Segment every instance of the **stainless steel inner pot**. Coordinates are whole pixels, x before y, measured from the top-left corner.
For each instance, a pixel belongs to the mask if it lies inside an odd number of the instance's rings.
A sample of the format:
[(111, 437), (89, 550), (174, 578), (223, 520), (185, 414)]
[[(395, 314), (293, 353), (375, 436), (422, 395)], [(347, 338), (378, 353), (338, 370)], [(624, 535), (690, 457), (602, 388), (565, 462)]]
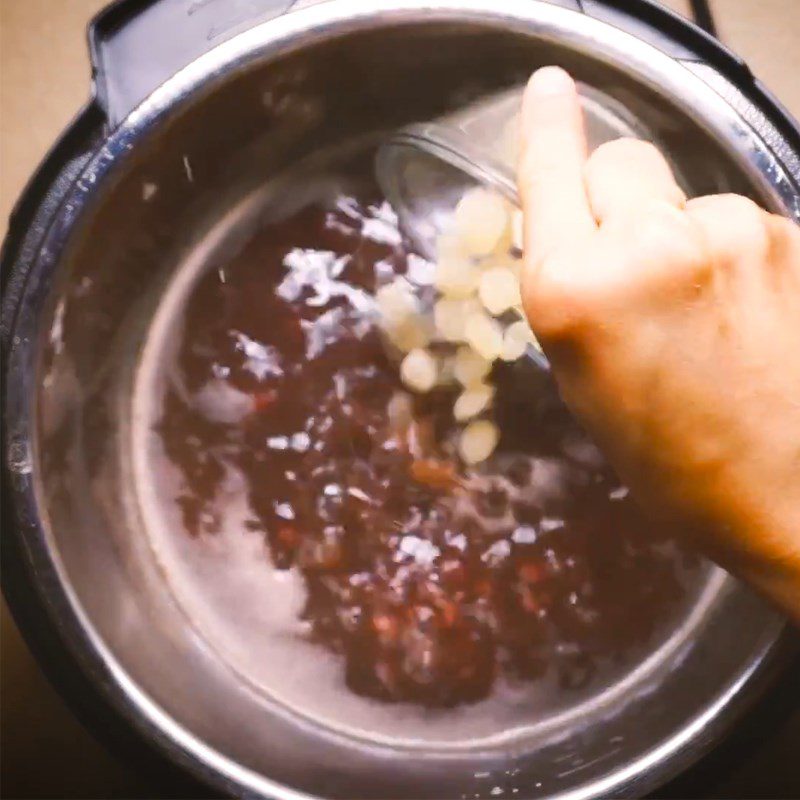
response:
[(581, 714), (555, 714), (548, 724), (480, 739), (431, 740), (427, 733), (437, 720), (418, 715), (415, 735), (393, 745), (377, 730), (354, 735), (319, 723), (253, 686), (192, 623), (155, 556), (135, 490), (131, 435), (136, 422), (132, 394), (149, 328), (176, 276), (212, 263), (253, 229), (253, 197), (289, 166), (338, 142), (434, 118), (473, 98), (518, 84), (537, 66), (556, 62), (624, 104), (658, 138), (687, 177), (693, 194), (738, 190), (783, 213), (799, 215), (800, 203), (785, 162), (707, 81), (714, 78), (605, 23), (537, 0), (524, 3), (466, 0), (361, 2), (334, 0), (265, 23), (234, 37), (201, 57), (156, 90), (104, 141), (85, 167), (50, 227), (24, 288), (9, 358), (16, 384), (8, 388), (6, 416), (9, 467), (24, 506), (20, 514), (25, 551), (49, 610), (71, 650), (129, 722), (189, 769), (227, 791), (248, 796), (373, 798), (552, 797), (584, 798), (644, 794), (678, 772), (713, 744), (761, 690), (771, 672), (784, 621), (748, 591), (717, 570), (709, 570), (705, 592), (652, 660), (616, 684), (611, 694), (582, 699)]

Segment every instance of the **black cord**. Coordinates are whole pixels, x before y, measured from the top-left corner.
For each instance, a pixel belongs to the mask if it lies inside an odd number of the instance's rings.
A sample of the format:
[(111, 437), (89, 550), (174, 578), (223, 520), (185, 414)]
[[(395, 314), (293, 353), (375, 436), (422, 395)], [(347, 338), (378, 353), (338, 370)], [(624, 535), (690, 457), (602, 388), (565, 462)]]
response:
[(713, 16), (709, 5), (708, 0), (690, 0), (690, 3), (694, 20), (697, 25), (711, 35), (717, 38), (717, 31)]

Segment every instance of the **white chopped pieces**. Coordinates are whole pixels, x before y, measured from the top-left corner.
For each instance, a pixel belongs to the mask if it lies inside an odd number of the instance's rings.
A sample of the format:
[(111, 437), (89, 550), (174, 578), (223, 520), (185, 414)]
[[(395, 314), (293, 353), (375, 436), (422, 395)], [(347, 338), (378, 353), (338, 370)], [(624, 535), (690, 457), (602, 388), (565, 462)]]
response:
[[(464, 425), (456, 450), (466, 464), (475, 465), (492, 455), (499, 440), (499, 430), (491, 418), (495, 389), (492, 384), (493, 364), (500, 359), (510, 363), (524, 357), (528, 346), (539, 347), (522, 310), (521, 288), (523, 231), (523, 215), (495, 191), (478, 186), (462, 195), (444, 232), (436, 238), (436, 257), (432, 263), (410, 254), (407, 274), (380, 288), (375, 298), (381, 327), (391, 346), (391, 355), (401, 360), (400, 376), (405, 388), (416, 393), (427, 393), (438, 387), (447, 392), (459, 387), (458, 396), (454, 395), (453, 420)], [(391, 426), (396, 427), (413, 423), (413, 403), (410, 395), (403, 392), (394, 395), (387, 409)]]
[(521, 210), (516, 209), (512, 212), (511, 225), (511, 238), (512, 246), (522, 252), (524, 245), (524, 225), (523, 214)]
[(498, 316), (511, 308), (520, 304), (521, 298), (519, 280), (510, 269), (501, 266), (488, 269), (481, 274), (479, 286), (479, 298), (486, 309), (494, 316)]
[(434, 321), (437, 334), (445, 341), (454, 342), (460, 342), (465, 340), (465, 327), (467, 307), (463, 301), (449, 298), (442, 298), (435, 303), (434, 310)]
[(393, 282), (379, 289), (376, 294), (377, 306), (382, 320), (388, 327), (402, 324), (408, 317), (418, 313), (419, 309), (417, 299), (411, 286), (402, 278), (396, 278)]
[(464, 391), (457, 399), (454, 406), (454, 416), (457, 421), (462, 422), (476, 417), (489, 407), (494, 394), (494, 387), (484, 384), (475, 384)]
[(465, 387), (468, 387), (481, 382), (489, 373), (492, 367), (492, 361), (484, 358), (472, 348), (468, 346), (463, 346), (457, 351), (454, 362), (454, 378)]
[(421, 312), (419, 302), (410, 284), (402, 278), (398, 278), (379, 289), (375, 297), (381, 324), (389, 341), (402, 353), (427, 346), (431, 337), (431, 324), (428, 316)]
[(468, 343), (479, 355), (488, 360), (492, 360), (500, 357), (503, 347), (503, 331), (501, 325), (483, 312), (472, 312), (466, 320), (464, 327), (465, 338)]
[(438, 360), (438, 368), (437, 385), (442, 386), (449, 386), (454, 384), (458, 381), (455, 377), (455, 358), (452, 356), (447, 356)]
[(472, 255), (485, 255), (494, 250), (505, 233), (509, 224), (509, 216), (505, 201), (497, 194), (487, 189), (479, 187), (466, 192), (457, 205), (454, 213), (452, 233), (463, 241), (465, 250)]
[(488, 420), (479, 420), (471, 423), (462, 431), (458, 446), (459, 453), (464, 462), (471, 465), (476, 464), (487, 459), (492, 453), (497, 445), (499, 438), (499, 431), (496, 425)]
[(528, 324), (525, 320), (520, 320), (509, 325), (504, 332), (502, 358), (506, 361), (515, 361), (524, 354), (528, 346), (535, 343), (533, 334)]
[(436, 242), (436, 257), (437, 263), (447, 259), (464, 259), (469, 257), (462, 239), (457, 234), (444, 232), (438, 236)]
[(482, 259), (478, 262), (481, 276), (488, 271), (501, 268), (510, 271), (519, 282), (521, 278), (521, 258), (513, 255), (505, 255), (496, 253)]
[(410, 395), (404, 392), (399, 391), (394, 393), (388, 404), (387, 411), (388, 418), (393, 430), (398, 431), (403, 431), (407, 429), (413, 420), (413, 401)]
[(418, 348), (408, 353), (402, 361), (400, 369), (401, 379), (406, 386), (419, 393), (425, 393), (429, 391), (436, 385), (438, 372), (436, 359), (426, 350)]
[(413, 253), (409, 253), (407, 259), (407, 268), (406, 277), (410, 282), (419, 286), (428, 286), (433, 284), (435, 275), (435, 264)]
[(468, 298), (476, 293), (478, 287), (479, 273), (471, 261), (464, 257), (448, 255), (440, 259), (436, 265), (434, 281), (436, 287), (443, 296), (451, 298)]
[(429, 321), (420, 313), (406, 318), (399, 324), (386, 327), (385, 332), (390, 341), (402, 352), (408, 352), (413, 349), (427, 346), (430, 340), (430, 328)]

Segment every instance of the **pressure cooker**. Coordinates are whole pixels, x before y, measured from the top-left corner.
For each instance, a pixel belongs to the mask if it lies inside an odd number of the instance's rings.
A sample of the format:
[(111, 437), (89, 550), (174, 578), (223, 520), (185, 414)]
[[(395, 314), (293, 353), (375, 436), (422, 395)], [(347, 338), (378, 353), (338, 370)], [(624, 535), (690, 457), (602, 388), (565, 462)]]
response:
[(245, 199), (288, 166), (338, 141), (440, 117), (468, 99), (520, 84), (539, 65), (558, 64), (621, 104), (656, 135), (694, 194), (736, 191), (800, 222), (800, 137), (796, 123), (736, 56), (698, 28), (646, 0), (340, 0), (295, 4), (289, 0), (121, 0), (96, 17), (89, 30), (94, 94), (47, 156), (15, 207), (2, 253), (3, 433), (3, 587), (19, 625), (52, 678), (78, 706), (94, 705), (94, 716), (132, 741), (142, 742), (218, 791), (245, 797), (441, 798), (641, 796), (668, 781), (712, 749), (769, 687), (795, 649), (779, 614), (721, 570), (709, 568), (706, 586), (672, 635), (622, 680), (528, 725), (487, 732), (418, 719), (395, 737), (304, 707), (302, 690), (289, 702), (252, 681), (199, 632), (175, 596), (149, 544), (135, 496), (132, 391), (144, 341), (175, 275), (189, 261), (202, 267), (221, 244), (241, 236), (250, 212)]

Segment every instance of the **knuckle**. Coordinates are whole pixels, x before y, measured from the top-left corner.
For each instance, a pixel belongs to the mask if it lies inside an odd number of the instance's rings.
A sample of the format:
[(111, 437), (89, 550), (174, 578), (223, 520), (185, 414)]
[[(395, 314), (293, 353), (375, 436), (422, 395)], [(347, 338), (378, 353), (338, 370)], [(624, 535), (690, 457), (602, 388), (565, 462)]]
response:
[(643, 211), (635, 226), (618, 226), (608, 231), (617, 257), (608, 259), (607, 303), (616, 302), (617, 306), (626, 302), (634, 304), (657, 302), (667, 296), (693, 296), (704, 290), (711, 278), (712, 263), (708, 256), (705, 241), (700, 230), (685, 213), (666, 202), (653, 202)]
[(775, 214), (767, 214), (766, 219), (770, 248), (770, 255), (776, 266), (789, 265), (800, 271), (800, 226), (788, 218)]
[(617, 139), (603, 143), (592, 153), (587, 163), (587, 169), (591, 171), (610, 169), (616, 169), (622, 164), (626, 165), (635, 164), (648, 164), (656, 162), (663, 162), (663, 157), (658, 149), (651, 143), (643, 140), (627, 137)]
[(752, 224), (760, 224), (763, 213), (762, 209), (752, 200), (744, 196), (736, 194), (722, 194), (716, 198), (722, 212), (736, 217), (737, 221), (746, 221)]
[(632, 233), (637, 260), (646, 266), (659, 268), (668, 272), (677, 280), (687, 278), (695, 282), (711, 270), (712, 264), (708, 256), (704, 241), (692, 219), (682, 211), (667, 203), (661, 203), (649, 209), (643, 219), (642, 224)]
[(523, 303), (525, 311), (539, 337), (545, 342), (575, 344), (584, 337), (587, 329), (593, 325), (600, 315), (600, 296), (587, 282), (574, 278), (575, 264), (561, 257), (545, 256), (533, 269), (527, 270), (523, 280)]
[(686, 243), (694, 238), (690, 221), (681, 211), (666, 201), (653, 201), (645, 206), (642, 210), (641, 222), (630, 233), (641, 246), (653, 250), (655, 255), (670, 251), (674, 245)]
[(765, 258), (769, 250), (771, 240), (770, 236), (769, 215), (751, 199), (735, 194), (726, 194), (691, 200), (687, 206), (687, 210), (703, 227), (709, 236), (713, 250), (732, 262), (743, 258)]
[(677, 207), (683, 207), (686, 198), (665, 158), (652, 143), (635, 139), (618, 139), (601, 145), (592, 155), (586, 165), (584, 175), (592, 202), (599, 218), (605, 221), (612, 216), (639, 217), (641, 213), (641, 203), (649, 198), (665, 200)]

